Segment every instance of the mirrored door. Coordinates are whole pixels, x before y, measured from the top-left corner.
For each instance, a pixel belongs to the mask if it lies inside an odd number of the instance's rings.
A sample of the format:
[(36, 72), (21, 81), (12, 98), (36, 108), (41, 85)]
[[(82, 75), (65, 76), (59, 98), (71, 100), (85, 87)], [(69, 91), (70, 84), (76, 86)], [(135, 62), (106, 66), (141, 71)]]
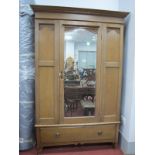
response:
[(63, 53), (62, 61), (63, 61), (62, 75), (63, 73), (63, 88), (62, 86), (63, 92), (63, 117), (67, 119), (72, 118), (77, 118), (81, 119), (85, 117), (96, 117), (97, 110), (96, 107), (96, 102), (97, 77), (98, 75), (96, 74), (97, 68), (97, 59), (98, 53), (97, 55), (98, 46), (97, 41), (98, 43), (98, 28), (96, 27), (92, 27), (72, 25), (67, 25), (63, 27)]

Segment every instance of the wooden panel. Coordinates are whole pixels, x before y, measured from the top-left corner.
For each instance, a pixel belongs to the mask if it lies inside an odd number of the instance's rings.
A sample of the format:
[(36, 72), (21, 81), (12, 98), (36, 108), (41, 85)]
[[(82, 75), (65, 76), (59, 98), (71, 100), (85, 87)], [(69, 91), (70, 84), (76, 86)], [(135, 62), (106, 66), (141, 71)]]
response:
[(76, 8), (70, 7), (54, 6), (47, 6), (43, 5), (45, 6), (37, 5), (31, 5), (31, 6), (35, 12), (51, 12), (51, 14), (56, 13), (61, 13), (65, 14), (67, 13), (72, 14), (70, 13), (78, 14), (82, 14), (93, 15), (102, 16), (113, 17), (124, 18), (130, 13), (126, 12), (118, 11), (102, 10), (97, 9), (83, 8)]
[[(61, 127), (45, 128), (41, 128), (41, 137), (42, 143), (58, 143), (62, 142), (64, 143), (68, 142), (72, 143), (77, 142), (75, 143), (80, 143), (84, 141), (88, 141), (95, 140), (93, 141), (102, 140), (111, 140), (111, 142), (114, 142), (115, 138), (115, 132), (116, 126), (114, 125), (99, 125), (95, 126), (87, 126), (79, 127), (81, 126), (71, 127)], [(79, 135), (81, 136), (76, 136)]]
[(103, 50), (102, 57), (102, 62), (101, 67), (102, 65), (101, 72), (101, 77), (104, 81), (101, 81), (102, 96), (102, 102), (101, 111), (102, 115), (101, 116), (101, 120), (107, 122), (119, 121), (119, 115), (120, 101), (121, 89), (122, 69), (123, 46), (123, 26), (119, 24), (103, 24), (102, 27), (103, 27), (102, 36), (102, 52)]
[(123, 24), (124, 22), (125, 21), (121, 18), (109, 17), (102, 16), (88, 15), (74, 14), (70, 14), (64, 13), (66, 14), (60, 13), (51, 13), (53, 14), (49, 13), (42, 12), (40, 13), (41, 12), (37, 13), (39, 12), (35, 13), (35, 18), (38, 19), (52, 19), (67, 20), (65, 21), (69, 20), (84, 21), (95, 22), (93, 23), (98, 22), (114, 23), (119, 23)]
[(55, 65), (55, 61), (39, 61), (39, 64), (37, 65), (42, 66), (54, 67)]
[(105, 89), (104, 100), (104, 121), (116, 121), (117, 111), (118, 104), (119, 90), (119, 68), (106, 68), (105, 71), (105, 86), (104, 91)]
[(106, 42), (106, 61), (120, 61), (120, 28), (114, 27), (107, 27), (106, 38), (107, 39)]
[(55, 112), (55, 89), (54, 84), (55, 80), (53, 75), (55, 74), (54, 69), (55, 68), (49, 67), (40, 67), (39, 70), (39, 88), (39, 111), (40, 121), (43, 122), (54, 122)]
[(120, 67), (120, 63), (118, 62), (105, 62), (105, 67)]
[(44, 125), (56, 123), (58, 122), (58, 114), (56, 114), (56, 110), (58, 113), (58, 109), (59, 103), (58, 101), (59, 97), (59, 48), (59, 44), (58, 39), (59, 41), (59, 35), (55, 35), (60, 33), (58, 27), (59, 23), (58, 21), (44, 20), (35, 20), (35, 60), (36, 70), (35, 85), (36, 83), (35, 89), (35, 93), (36, 99), (35, 97), (36, 105), (36, 124)]
[(42, 128), (57, 127), (74, 127), (81, 126), (79, 127), (90, 126), (105, 125), (119, 125), (120, 123), (120, 121), (108, 122), (102, 122), (104, 121), (100, 122), (88, 123), (82, 123), (68, 124), (52, 124), (44, 125), (36, 124), (35, 127), (38, 128)]
[(39, 43), (39, 60), (53, 60), (55, 55), (54, 56), (55, 40), (54, 42), (55, 36), (55, 29), (54, 25), (50, 24), (40, 24), (39, 27), (39, 41), (38, 39)]

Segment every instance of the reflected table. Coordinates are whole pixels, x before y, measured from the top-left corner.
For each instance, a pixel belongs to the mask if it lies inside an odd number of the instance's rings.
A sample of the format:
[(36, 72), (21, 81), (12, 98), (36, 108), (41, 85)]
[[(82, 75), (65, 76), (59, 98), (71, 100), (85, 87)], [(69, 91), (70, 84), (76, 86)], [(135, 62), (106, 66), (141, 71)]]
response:
[[(95, 87), (90, 87), (74, 86), (65, 86), (64, 90), (64, 94), (65, 104), (70, 106), (67, 106), (72, 108), (68, 109), (72, 112), (73, 111), (77, 109), (78, 109), (78, 106), (80, 103), (83, 109), (84, 113), (83, 115), (85, 116), (92, 115), (94, 114), (95, 107), (94, 103), (92, 102), (93, 104), (94, 105), (88, 105), (88, 103), (82, 104), (83, 101), (84, 103), (84, 99), (86, 96), (90, 96), (92, 97), (92, 101), (93, 101), (95, 96)], [(70, 102), (71, 101), (73, 102)]]
[(81, 104), (84, 110), (84, 116), (93, 116), (94, 115), (95, 107), (95, 103), (91, 102), (93, 101), (85, 100), (87, 101), (81, 100)]

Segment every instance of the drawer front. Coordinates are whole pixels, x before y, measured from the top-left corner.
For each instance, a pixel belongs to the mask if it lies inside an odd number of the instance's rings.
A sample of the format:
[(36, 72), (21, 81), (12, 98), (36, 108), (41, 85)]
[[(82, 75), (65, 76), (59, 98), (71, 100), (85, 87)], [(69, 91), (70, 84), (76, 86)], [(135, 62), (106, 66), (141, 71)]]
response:
[(55, 127), (45, 128), (41, 128), (40, 137), (41, 135), (41, 142), (43, 143), (47, 143), (72, 142), (89, 141), (95, 140), (93, 141), (102, 140), (113, 140), (115, 137), (115, 125), (108, 125), (104, 126), (98, 125), (100, 126), (93, 126), (75, 127)]

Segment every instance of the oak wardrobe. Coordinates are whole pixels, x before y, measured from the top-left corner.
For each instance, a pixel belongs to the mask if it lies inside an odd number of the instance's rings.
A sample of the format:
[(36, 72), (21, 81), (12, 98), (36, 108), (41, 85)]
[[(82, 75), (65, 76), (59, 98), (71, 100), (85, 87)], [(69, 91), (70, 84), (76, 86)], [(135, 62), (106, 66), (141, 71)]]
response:
[(51, 146), (72, 144), (99, 143), (109, 142), (117, 145), (120, 120), (120, 105), (121, 93), (122, 73), (123, 51), (123, 42), (125, 18), (128, 14), (127, 12), (122, 12), (102, 10), (88, 9), (65, 7), (49, 6), (31, 5), (35, 14), (35, 65), (36, 69), (35, 84), (35, 94), (36, 98), (35, 111), (36, 120), (35, 122), (37, 142), (37, 148), (40, 149), (47, 146)]

